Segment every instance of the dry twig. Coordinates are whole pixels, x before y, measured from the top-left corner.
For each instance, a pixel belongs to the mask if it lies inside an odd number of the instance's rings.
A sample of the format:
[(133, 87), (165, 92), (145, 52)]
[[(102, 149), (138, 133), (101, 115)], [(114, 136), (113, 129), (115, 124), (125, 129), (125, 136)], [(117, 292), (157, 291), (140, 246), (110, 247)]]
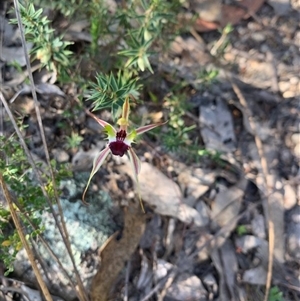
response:
[(263, 192), (265, 196), (265, 199), (267, 211), (265, 213), (268, 224), (269, 248), (268, 269), (267, 274), (266, 287), (266, 291), (264, 301), (268, 300), (269, 293), (271, 285), (273, 264), (274, 247), (275, 243), (274, 224), (270, 216), (270, 196), (273, 190), (273, 184), (270, 180), (269, 174), (269, 169), (266, 157), (264, 151), (262, 142), (258, 135), (258, 130), (256, 124), (253, 120), (251, 112), (248, 106), (247, 102), (238, 86), (230, 79), (232, 87), (240, 102), (243, 107), (249, 121), (250, 126), (253, 134), (254, 134), (255, 143), (257, 148), (260, 159), (260, 173), (262, 177), (263, 181)]
[[(44, 130), (40, 111), (35, 88), (31, 66), (27, 49), (26, 45), (25, 34), (23, 28), (18, 1), (14, 0), (14, 5), (19, 29), (24, 52), (25, 56), (27, 69), (34, 101), (36, 114), (39, 128), (41, 135), (45, 153), (47, 164), (49, 168), (52, 180), (53, 189), (59, 212), (61, 219), (61, 224), (59, 221), (54, 211), (53, 207), (38, 173), (35, 166), (34, 171), (41, 185), (43, 193), (47, 200), (51, 209), (54, 218), (63, 240), (65, 244), (71, 261), (73, 266), (73, 270), (75, 274), (77, 282), (79, 288), (77, 292), (78, 296), (81, 301), (85, 301), (89, 299), (88, 298), (78, 271), (76, 267), (75, 261), (72, 252), (69, 238), (64, 219), (62, 209), (58, 195), (57, 190), (55, 183), (54, 171), (50, 162), (50, 157), (48, 149)], [(27, 147), (21, 135), (18, 134), (22, 144), (25, 151)], [(30, 155), (28, 159), (29, 159), (31, 165), (35, 165)], [(11, 121), (14, 120), (10, 111), (10, 117)], [(4, 105), (9, 114), (9, 107)], [(14, 126), (16, 130), (16, 126), (14, 125)]]

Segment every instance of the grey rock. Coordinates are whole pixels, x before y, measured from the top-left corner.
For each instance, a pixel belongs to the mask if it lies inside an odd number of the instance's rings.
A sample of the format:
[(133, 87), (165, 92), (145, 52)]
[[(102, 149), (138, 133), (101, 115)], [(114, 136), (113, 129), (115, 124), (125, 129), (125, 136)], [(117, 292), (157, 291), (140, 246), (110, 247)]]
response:
[(257, 267), (253, 268), (245, 271), (242, 278), (244, 282), (249, 283), (255, 285), (264, 285), (266, 281), (267, 277), (267, 272), (262, 265)]
[(158, 259), (157, 262), (156, 269), (154, 271), (154, 276), (156, 281), (158, 281), (162, 279), (167, 276), (168, 272), (174, 267), (172, 264), (162, 259)]
[[(108, 195), (103, 192), (99, 193), (90, 201), (88, 207), (79, 201), (72, 203), (65, 199), (61, 199), (61, 204), (74, 258), (76, 266), (85, 286), (89, 285), (92, 278), (96, 271), (98, 261), (98, 257), (96, 253), (97, 248), (101, 246), (113, 232), (112, 225), (109, 218), (109, 211), (111, 201)], [(42, 241), (36, 241), (36, 248), (46, 268), (47, 274), (45, 278), (45, 282), (52, 292), (66, 300), (73, 300), (76, 296), (68, 278), (60, 269), (58, 265), (41, 242)], [(41, 225), (44, 229), (43, 236), (66, 270), (73, 281), (75, 280), (72, 264), (69, 258), (67, 250), (56, 225), (52, 213), (46, 209), (39, 213), (36, 213), (36, 217), (41, 219)], [(25, 251), (21, 250), (18, 254), (14, 266), (14, 272), (24, 281), (35, 283), (35, 277), (30, 265)], [(73, 179), (64, 183), (70, 191), (69, 195), (76, 195), (76, 187), (81, 186), (75, 184)], [(57, 205), (53, 206), (58, 215)], [(90, 257), (89, 262), (83, 258)], [(43, 276), (46, 273), (42, 272)]]
[(208, 289), (208, 290), (211, 295), (209, 300), (210, 300), (214, 297), (212, 296), (216, 296), (218, 292), (218, 284), (216, 278), (211, 273), (206, 275), (205, 275), (202, 280), (205, 285)]
[[(26, 60), (24, 52), (23, 47), (19, 46), (21, 47), (2, 47), (2, 50), (0, 55), (0, 59), (8, 63), (16, 62), (22, 67), (26, 65)], [(28, 52), (31, 50), (33, 44), (32, 43), (28, 43), (26, 44)]]
[(288, 219), (287, 224), (287, 250), (290, 256), (298, 260), (300, 259), (300, 206), (295, 206), (289, 213), (287, 219)]
[(69, 155), (65, 150), (57, 148), (58, 149), (54, 149), (53, 148), (52, 153), (57, 161), (58, 162), (60, 163), (67, 162), (69, 161), (70, 157)]
[(168, 289), (166, 297), (172, 298), (172, 300), (180, 301), (183, 300), (191, 300), (206, 301), (207, 299), (207, 292), (204, 287), (201, 281), (197, 276), (189, 274), (190, 273), (184, 273), (180, 275), (179, 275), (176, 280), (170, 288)]
[(255, 248), (257, 248), (259, 247), (267, 250), (267, 242), (264, 240), (255, 236), (251, 235), (244, 235), (244, 236), (236, 238), (235, 243), (236, 247), (242, 250), (243, 253), (246, 253)]
[(56, 95), (64, 97), (65, 95), (65, 93), (56, 85), (48, 83), (39, 83), (35, 85), (37, 93), (38, 93), (42, 95)]
[(289, 12), (291, 7), (290, 2), (289, 0), (267, 0), (268, 4), (272, 6), (276, 14), (280, 16), (287, 15)]
[(258, 237), (262, 239), (266, 239), (266, 232), (265, 223), (263, 215), (256, 212), (255, 213), (253, 218), (251, 221), (251, 225), (253, 234)]
[(293, 186), (288, 183), (285, 183), (284, 186), (284, 206), (285, 210), (289, 210), (293, 208), (297, 203), (297, 195), (295, 190)]
[(8, 46), (13, 43), (13, 38), (12, 40), (14, 33), (14, 29), (12, 24), (9, 24), (8, 20), (1, 15), (0, 16), (0, 31), (2, 34), (2, 39), (3, 46)]

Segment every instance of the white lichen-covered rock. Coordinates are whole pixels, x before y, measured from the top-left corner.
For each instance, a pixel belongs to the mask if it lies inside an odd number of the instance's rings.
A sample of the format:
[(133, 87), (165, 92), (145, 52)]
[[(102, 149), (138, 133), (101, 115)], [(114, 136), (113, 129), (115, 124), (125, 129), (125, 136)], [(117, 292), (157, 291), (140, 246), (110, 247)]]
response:
[[(109, 211), (111, 201), (108, 195), (104, 193), (98, 193), (90, 201), (87, 207), (79, 200), (72, 202), (66, 199), (61, 199), (61, 204), (75, 262), (77, 268), (85, 286), (87, 286), (95, 273), (98, 262), (97, 250), (113, 232), (112, 224), (109, 218)], [(44, 278), (49, 288), (52, 293), (60, 296), (65, 300), (73, 300), (76, 296), (68, 278), (59, 267), (57, 263), (44, 246), (39, 239), (35, 246), (39, 255), (43, 262), (43, 269), (42, 273), (45, 277), (45, 270), (48, 276)], [(67, 249), (62, 239), (51, 212), (46, 209), (36, 216), (41, 218), (42, 222), (41, 226), (45, 229), (43, 233), (44, 238), (61, 262), (71, 279), (75, 282), (75, 275), (71, 261), (68, 255)], [(36, 282), (33, 272), (28, 260), (25, 250), (21, 250), (18, 254), (14, 266), (14, 271), (22, 280), (31, 283)], [(64, 183), (70, 190), (67, 196), (74, 196), (75, 192), (73, 180)], [(54, 205), (55, 212), (58, 214), (58, 206)]]

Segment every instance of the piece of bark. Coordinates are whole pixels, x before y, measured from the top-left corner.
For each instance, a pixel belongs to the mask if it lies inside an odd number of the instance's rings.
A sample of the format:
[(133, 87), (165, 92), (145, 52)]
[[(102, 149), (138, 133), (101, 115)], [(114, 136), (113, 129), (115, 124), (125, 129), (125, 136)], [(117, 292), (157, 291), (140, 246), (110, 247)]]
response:
[(100, 251), (101, 264), (92, 282), (91, 291), (91, 301), (107, 301), (117, 278), (119, 274), (122, 270), (127, 260), (128, 261), (138, 245), (145, 228), (146, 215), (141, 213), (140, 208), (132, 206), (125, 210), (125, 221), (121, 239), (117, 240), (118, 232), (112, 235), (102, 247)]

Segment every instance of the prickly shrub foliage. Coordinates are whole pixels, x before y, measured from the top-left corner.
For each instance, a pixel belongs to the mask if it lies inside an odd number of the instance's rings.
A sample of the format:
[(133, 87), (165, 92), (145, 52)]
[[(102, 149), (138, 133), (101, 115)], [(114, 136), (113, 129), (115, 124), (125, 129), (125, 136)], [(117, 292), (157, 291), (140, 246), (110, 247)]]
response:
[[(39, 184), (35, 181), (32, 171), (32, 169), (24, 152), (15, 136), (10, 136), (8, 139), (1, 135), (0, 140), (1, 149), (0, 164), (0, 171), (9, 189), (16, 210), (23, 225), (23, 229), (27, 232), (27, 239), (35, 238), (42, 233), (44, 229), (40, 227), (41, 221), (36, 213), (49, 209), (46, 201)], [(22, 248), (22, 244), (13, 224), (9, 208), (3, 195), (0, 195), (0, 254), (0, 258), (7, 269), (6, 274), (13, 270), (13, 262), (18, 251)], [(44, 173), (42, 175), (43, 183), (50, 198), (54, 203), (53, 184), (47, 172), (47, 168), (43, 167), (42, 169)], [(61, 179), (71, 175), (63, 166), (57, 173), (56, 182), (57, 186)], [(41, 163), (36, 165), (41, 168)]]

